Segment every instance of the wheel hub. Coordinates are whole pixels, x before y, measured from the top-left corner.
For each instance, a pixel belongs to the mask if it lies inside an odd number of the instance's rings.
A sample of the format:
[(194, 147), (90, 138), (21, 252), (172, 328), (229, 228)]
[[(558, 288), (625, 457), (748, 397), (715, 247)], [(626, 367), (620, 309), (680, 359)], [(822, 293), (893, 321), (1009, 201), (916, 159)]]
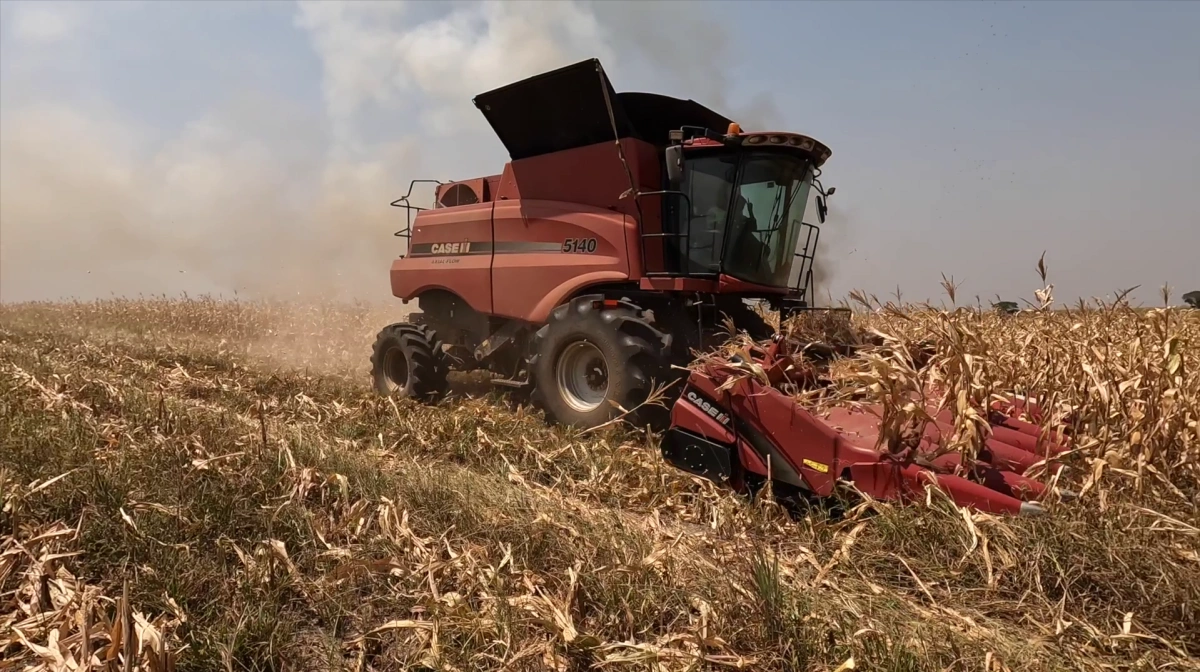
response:
[(595, 345), (587, 341), (577, 341), (567, 346), (559, 357), (556, 368), (556, 376), (560, 393), (564, 401), (575, 410), (582, 412), (590, 412), (604, 403), (608, 390), (608, 376), (607, 365), (602, 353)]
[(409, 369), (407, 359), (405, 355), (399, 347), (394, 347), (387, 350), (384, 360), (384, 369), (387, 378), (394, 390), (402, 390), (407, 387), (409, 375)]

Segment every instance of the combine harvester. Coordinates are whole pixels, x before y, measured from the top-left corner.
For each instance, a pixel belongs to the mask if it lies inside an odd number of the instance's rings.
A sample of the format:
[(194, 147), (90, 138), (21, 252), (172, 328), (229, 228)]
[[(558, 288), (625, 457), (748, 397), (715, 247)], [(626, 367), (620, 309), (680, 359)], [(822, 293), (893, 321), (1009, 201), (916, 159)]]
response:
[(645, 402), (654, 382), (673, 380), (699, 350), (721, 343), (724, 319), (762, 344), (748, 354), (767, 380), (739, 373), (749, 362), (724, 359), (693, 368), (674, 399), (661, 453), (669, 463), (744, 492), (754, 492), (769, 477), (778, 488), (826, 497), (841, 477), (876, 498), (901, 499), (924, 494), (924, 483), (935, 482), (958, 503), (992, 512), (1038, 514), (1044, 485), (1022, 475), (1030, 466), (1063, 450), (1038, 439), (1040, 427), (1019, 420), (1020, 404), (992, 408), (992, 433), (978, 463), (962, 471), (954, 453), (926, 460), (950, 425), (944, 417), (929, 425), (919, 447), (898, 451), (878, 447), (879, 419), (865, 411), (842, 410), (818, 419), (774, 386), (791, 375), (778, 336), (744, 300), (764, 300), (784, 318), (811, 309), (818, 226), (802, 220), (811, 200), (818, 222), (824, 223), (830, 194), (818, 179), (831, 150), (810, 136), (784, 132), (745, 132), (733, 121), (693, 101), (649, 93), (615, 93), (599, 61), (588, 60), (483, 93), (474, 99), (512, 158), (498, 175), (436, 184), (435, 205), (427, 210), (409, 203), (412, 191), (392, 204), (407, 210), (407, 252), (390, 267), (392, 293), (406, 303), (416, 300), (422, 312), (380, 331), (370, 360), (376, 390), (435, 402), (445, 393), (450, 370), (489, 369), (498, 384), (526, 392), (552, 422), (583, 427), (599, 425)]

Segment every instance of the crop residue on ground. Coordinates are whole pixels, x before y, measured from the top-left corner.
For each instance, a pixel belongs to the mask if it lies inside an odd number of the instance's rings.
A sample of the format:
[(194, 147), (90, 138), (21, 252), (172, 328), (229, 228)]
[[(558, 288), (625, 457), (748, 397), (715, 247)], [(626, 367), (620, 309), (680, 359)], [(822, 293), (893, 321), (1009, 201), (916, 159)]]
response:
[[(959, 510), (937, 498), (916, 506), (861, 505), (835, 521), (819, 511), (794, 522), (768, 502), (749, 504), (661, 462), (653, 437), (623, 426), (587, 433), (546, 427), (540, 416), (494, 393), (477, 377), (456, 377), (453, 397), (434, 407), (379, 398), (369, 391), (365, 368), (372, 336), (396, 316), (365, 306), (150, 299), (0, 306), (0, 658), (30, 670), (86, 669), (84, 659), (139, 670), (716, 670), (1020, 670), (1195, 669), (1200, 660), (1200, 311), (1094, 306), (1017, 314), (882, 308), (854, 319), (900, 343), (932, 338), (943, 368), (967, 387), (1044, 395), (1078, 413), (1080, 429), (1067, 478), (1083, 497), (1036, 519), (1007, 519)], [(906, 371), (867, 357), (835, 371), (846, 388)]]

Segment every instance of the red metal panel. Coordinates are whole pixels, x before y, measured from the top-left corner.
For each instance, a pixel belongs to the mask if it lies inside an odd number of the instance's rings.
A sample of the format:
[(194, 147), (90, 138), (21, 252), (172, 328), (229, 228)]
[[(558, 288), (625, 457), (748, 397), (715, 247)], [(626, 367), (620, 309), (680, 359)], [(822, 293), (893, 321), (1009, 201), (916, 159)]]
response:
[(645, 157), (657, 157), (657, 151), (649, 144), (634, 139), (623, 139), (620, 144), (627, 160), (623, 163), (614, 143), (608, 142), (512, 161), (506, 166), (505, 175), (510, 175), (520, 195), (508, 193), (506, 181), (502, 178), (502, 197), (566, 202), (616, 210), (631, 215), (636, 215), (635, 199), (630, 195), (624, 199), (620, 197), (630, 190), (630, 175), (642, 191), (658, 189), (659, 176), (657, 172), (646, 173), (647, 168), (658, 165)]
[(474, 245), (490, 246), (492, 242), (492, 202), (451, 208), (428, 210), (420, 213), (414, 222), (409, 255), (393, 262), (390, 273), (393, 296), (409, 300), (430, 289), (445, 289), (458, 295), (476, 310), (487, 313), (492, 312), (491, 253), (456, 255), (415, 256), (410, 251), (436, 244), (469, 242)]
[(735, 441), (735, 437), (731, 431), (695, 406), (687, 403), (678, 403), (673, 406), (671, 414), (673, 425), (703, 437), (712, 441), (732, 445)]
[[(569, 203), (523, 199), (519, 201), (500, 201), (495, 203), (494, 218), (496, 240), (492, 279), (495, 314), (539, 323), (545, 320), (552, 308), (576, 290), (586, 285), (627, 279), (629, 266), (626, 250), (627, 229), (637, 226), (631, 218), (608, 210)], [(580, 252), (564, 251), (563, 246), (566, 240), (589, 241), (595, 246)]]

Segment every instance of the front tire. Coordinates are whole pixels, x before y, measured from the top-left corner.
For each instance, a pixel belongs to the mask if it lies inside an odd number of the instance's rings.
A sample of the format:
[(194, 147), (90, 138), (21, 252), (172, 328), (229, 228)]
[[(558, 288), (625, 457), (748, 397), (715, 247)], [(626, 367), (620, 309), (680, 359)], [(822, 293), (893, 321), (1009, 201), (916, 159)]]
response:
[(381, 395), (415, 399), (430, 403), (435, 402), (444, 396), (448, 388), (449, 361), (440, 341), (433, 330), (421, 324), (399, 323), (388, 326), (380, 331), (374, 344), (371, 359), (371, 371), (373, 387)]
[[(533, 385), (532, 398), (534, 405), (542, 409), (550, 422), (580, 428), (593, 427), (611, 420), (622, 412), (617, 404), (628, 412), (643, 403), (649, 396), (654, 378), (660, 382), (671, 338), (656, 329), (643, 311), (629, 302), (606, 300), (602, 295), (589, 295), (576, 298), (554, 310), (547, 324), (535, 333), (528, 364)], [(653, 419), (645, 408), (633, 414), (638, 419)]]

